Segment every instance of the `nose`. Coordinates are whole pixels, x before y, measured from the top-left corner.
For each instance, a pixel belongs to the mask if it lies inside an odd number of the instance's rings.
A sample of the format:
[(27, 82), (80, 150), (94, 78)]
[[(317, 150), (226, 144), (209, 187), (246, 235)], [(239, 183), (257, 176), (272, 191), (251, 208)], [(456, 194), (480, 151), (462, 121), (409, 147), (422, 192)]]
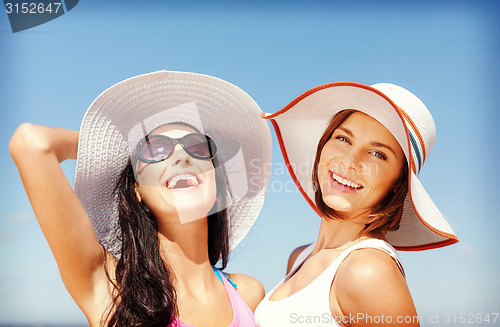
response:
[(171, 160), (171, 164), (172, 166), (176, 166), (187, 167), (192, 165), (192, 159), (190, 155), (184, 150), (180, 144), (176, 144), (172, 155), (170, 159)]
[(358, 171), (363, 167), (363, 164), (361, 160), (361, 154), (357, 151), (351, 151), (347, 153), (346, 153), (342, 159), (342, 163), (344, 166), (346, 170), (353, 170), (357, 172)]

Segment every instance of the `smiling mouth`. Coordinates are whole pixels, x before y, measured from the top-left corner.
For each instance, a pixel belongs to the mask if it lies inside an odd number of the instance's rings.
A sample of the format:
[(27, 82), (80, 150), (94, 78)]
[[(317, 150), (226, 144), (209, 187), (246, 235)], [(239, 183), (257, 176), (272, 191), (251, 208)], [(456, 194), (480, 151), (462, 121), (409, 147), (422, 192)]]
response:
[(331, 178), (338, 183), (342, 185), (353, 189), (358, 190), (362, 189), (364, 186), (354, 182), (355, 181), (348, 180), (338, 175), (337, 175), (331, 171), (329, 171), (330, 175)]
[(172, 177), (166, 182), (166, 187), (169, 189), (183, 189), (191, 187), (196, 187), (203, 183), (201, 181), (196, 175), (190, 174), (180, 174)]

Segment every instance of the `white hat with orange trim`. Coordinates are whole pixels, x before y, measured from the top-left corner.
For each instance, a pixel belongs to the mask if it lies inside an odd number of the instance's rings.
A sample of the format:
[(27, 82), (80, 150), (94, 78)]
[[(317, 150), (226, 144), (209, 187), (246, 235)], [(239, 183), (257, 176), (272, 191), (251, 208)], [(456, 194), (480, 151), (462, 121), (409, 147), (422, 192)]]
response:
[(420, 182), (417, 176), (434, 144), (436, 136), (436, 129), (432, 116), (422, 101), (406, 89), (396, 85), (385, 83), (370, 86), (352, 82), (337, 82), (319, 86), (305, 92), (281, 110), (273, 114), (263, 115), (263, 118), (270, 120), (275, 129), (285, 161), (292, 177), (301, 192), (315, 211), (319, 213), (314, 201), (314, 193), (312, 179), (312, 171), (317, 147), (320, 139), (333, 116), (340, 111), (347, 109), (354, 109), (370, 115), (382, 124), (392, 133), (403, 149), (409, 165), (409, 193), (406, 198), (399, 230), (386, 232), (386, 238), (396, 249), (414, 251), (446, 246), (459, 242), (457, 237)]

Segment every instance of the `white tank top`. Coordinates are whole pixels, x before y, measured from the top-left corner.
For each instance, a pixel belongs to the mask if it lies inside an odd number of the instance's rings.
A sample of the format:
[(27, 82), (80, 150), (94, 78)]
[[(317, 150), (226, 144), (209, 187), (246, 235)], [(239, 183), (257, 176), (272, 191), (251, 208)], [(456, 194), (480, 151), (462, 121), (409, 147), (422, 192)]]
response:
[(340, 265), (347, 256), (354, 250), (365, 248), (373, 248), (381, 250), (388, 253), (396, 262), (403, 273), (403, 269), (395, 249), (385, 241), (371, 238), (357, 243), (343, 251), (323, 272), (304, 288), (286, 298), (280, 300), (270, 301), (269, 298), (276, 288), (280, 286), (287, 277), (294, 273), (297, 268), (310, 255), (314, 248), (315, 244), (311, 244), (300, 253), (291, 269), (289, 274), (274, 288), (265, 297), (258, 306), (254, 314), (255, 322), (258, 327), (297, 327), (301, 326), (316, 327), (322, 327), (341, 326), (339, 324), (341, 317), (333, 317), (330, 310), (330, 291), (333, 280)]

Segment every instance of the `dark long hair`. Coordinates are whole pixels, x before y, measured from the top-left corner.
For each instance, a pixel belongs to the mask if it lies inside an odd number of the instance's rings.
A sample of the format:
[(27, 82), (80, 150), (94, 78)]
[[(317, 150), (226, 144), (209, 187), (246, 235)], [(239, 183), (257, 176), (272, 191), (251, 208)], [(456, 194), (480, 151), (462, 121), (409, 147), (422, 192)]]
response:
[[(115, 192), (118, 200), (119, 222), (121, 233), (121, 254), (116, 267), (116, 281), (112, 280), (108, 274), (108, 279), (114, 284), (113, 304), (105, 318), (108, 327), (125, 326), (168, 326), (178, 313), (177, 306), (176, 294), (173, 284), (173, 272), (161, 256), (158, 238), (158, 226), (156, 218), (144, 202), (140, 202), (137, 198), (134, 185), (136, 181), (132, 164), (130, 160), (120, 175), (115, 188)], [(212, 160), (214, 165), (217, 190), (217, 199), (207, 220), (208, 228), (208, 251), (210, 263), (214, 266), (219, 260), (222, 264), (221, 269), (226, 268), (229, 250), (229, 238), (228, 215), (226, 207), (228, 192), (227, 180), (223, 166), (217, 157)]]
[[(398, 229), (401, 219), (403, 211), (405, 199), (408, 193), (408, 178), (409, 174), (407, 162), (405, 158), (400, 174), (392, 187), (381, 201), (372, 208), (367, 221), (365, 221), (365, 226), (359, 234), (378, 231), (393, 231)], [(312, 177), (316, 206), (325, 219), (345, 219), (344, 215), (329, 207), (323, 200), (322, 192), (319, 186), (318, 170), (321, 153), (325, 145), (330, 139), (336, 129), (354, 113), (359, 111), (352, 109), (347, 109), (339, 112), (333, 117), (318, 143), (313, 169)]]

